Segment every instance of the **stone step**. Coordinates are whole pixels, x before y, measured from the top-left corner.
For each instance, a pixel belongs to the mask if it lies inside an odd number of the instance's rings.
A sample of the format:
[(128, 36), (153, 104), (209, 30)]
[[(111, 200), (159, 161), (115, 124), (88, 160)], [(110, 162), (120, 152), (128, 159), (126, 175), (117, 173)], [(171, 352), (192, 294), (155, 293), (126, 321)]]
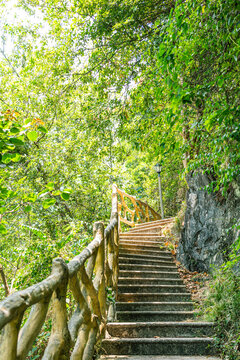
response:
[(124, 252), (125, 253), (120, 252), (119, 256), (122, 257), (127, 258), (131, 258), (147, 260), (169, 260), (173, 261), (173, 258), (171, 253), (170, 252), (162, 251), (162, 253), (161, 254), (156, 256), (150, 255), (136, 254), (132, 253), (128, 253)]
[(147, 242), (141, 241), (135, 241), (121, 240), (119, 244), (120, 248), (126, 248), (126, 247), (138, 249), (149, 250), (151, 247), (154, 251), (156, 250), (165, 251), (166, 248), (164, 243), (162, 242), (153, 242), (145, 241)]
[(159, 223), (160, 222), (152, 223), (136, 224), (136, 226), (128, 231), (130, 233), (136, 230), (140, 230), (144, 231), (156, 229), (157, 228), (161, 230), (163, 228), (168, 225), (172, 223), (172, 221), (167, 221), (169, 222), (165, 222)]
[(145, 225), (147, 226), (136, 228), (134, 228), (128, 231), (129, 234), (137, 234), (144, 233), (148, 234), (149, 233), (161, 235), (162, 231), (162, 229), (166, 226), (164, 225), (147, 225), (149, 226)]
[(118, 284), (121, 285), (135, 284), (135, 285), (139, 284), (150, 285), (183, 285), (183, 281), (180, 279), (174, 279), (168, 278), (164, 279), (160, 278), (147, 278), (141, 277), (137, 278), (131, 277), (119, 277), (118, 280)]
[[(119, 267), (118, 290), (116, 306), (116, 314), (117, 322), (107, 324), (108, 336), (113, 336), (103, 340), (102, 348), (106, 355), (102, 359), (108, 360), (112, 359), (153, 360), (207, 360), (207, 356), (215, 353), (211, 336), (213, 332), (213, 323), (195, 322), (196, 311), (194, 311), (190, 293), (188, 293), (179, 275), (171, 253), (164, 246), (164, 237), (160, 235), (162, 227), (166, 224), (171, 223), (173, 219), (156, 221), (138, 225), (127, 233), (120, 235)], [(213, 357), (208, 360), (219, 360)]]
[(194, 317), (195, 313), (192, 311), (121, 311), (117, 312), (117, 319), (118, 321), (131, 322), (165, 322), (172, 321), (170, 322), (177, 321), (177, 322), (182, 321), (190, 320), (194, 319)]
[(116, 310), (119, 311), (133, 311), (137, 309), (139, 311), (189, 311), (193, 310), (193, 306), (192, 302), (117, 302), (116, 305)]
[(128, 242), (128, 243), (124, 241), (119, 244), (119, 250), (121, 251), (125, 249), (136, 250), (137, 252), (140, 250), (145, 250), (156, 253), (157, 252), (158, 254), (158, 252), (163, 250), (164, 244), (137, 244)]
[(122, 277), (130, 277), (137, 278), (141, 277), (148, 278), (156, 278), (161, 279), (163, 278), (179, 279), (180, 277), (178, 272), (177, 271), (173, 272), (165, 271), (144, 271), (144, 272), (140, 270), (119, 270), (119, 276)]
[(170, 256), (156, 256), (153, 258), (152, 259), (149, 255), (148, 257), (143, 255), (144, 256), (140, 256), (130, 253), (132, 254), (124, 254), (120, 253), (119, 256), (119, 261), (123, 261), (123, 260), (127, 262), (132, 261), (138, 261), (139, 264), (145, 262), (149, 264), (157, 263), (161, 262), (165, 262), (170, 263), (175, 265), (175, 263), (172, 257)]
[(157, 235), (149, 237), (147, 234), (141, 234), (143, 235), (138, 234), (140, 235), (123, 236), (125, 237), (121, 236), (120, 237), (120, 242), (123, 241), (131, 241), (135, 243), (135, 242), (140, 241), (150, 241), (158, 243), (158, 242), (162, 242), (166, 241), (167, 238), (165, 236), (161, 236)]
[(140, 247), (144, 249), (148, 249), (148, 247), (154, 247), (158, 249), (167, 250), (166, 246), (165, 248), (165, 243), (162, 241), (154, 241), (136, 240), (130, 240), (122, 239), (119, 244), (120, 246), (120, 248), (123, 244), (125, 248), (125, 246), (134, 246)]
[(176, 272), (177, 268), (176, 266), (172, 264), (172, 266), (157, 265), (151, 266), (152, 265), (138, 264), (126, 264), (120, 263), (119, 266), (119, 270), (133, 270), (133, 269), (137, 271), (137, 270), (142, 271), (163, 271), (172, 272)]
[[(159, 234), (163, 225), (172, 221), (171, 218), (167, 221), (157, 221), (140, 225), (131, 231), (120, 235), (119, 267), (118, 292), (116, 306), (116, 317), (118, 322), (107, 324), (108, 335), (113, 337), (102, 341), (103, 352), (110, 355), (109, 359), (121, 359), (128, 360), (133, 358), (141, 360), (146, 355), (145, 360), (150, 360), (155, 357), (161, 360), (169, 360), (175, 356), (176, 360), (198, 360), (206, 360), (205, 355), (211, 355), (215, 353), (211, 336), (213, 331), (213, 324), (193, 321), (197, 313), (193, 311), (193, 304), (191, 300), (191, 294), (186, 292), (186, 288), (180, 278), (171, 253), (164, 246), (163, 241), (166, 237), (155, 235)], [(213, 357), (208, 360), (219, 360)]]
[(126, 247), (120, 247), (119, 252), (119, 254), (130, 254), (130, 253), (142, 255), (147, 255), (151, 256), (152, 255), (154, 257), (160, 255), (158, 256), (162, 256), (164, 253), (167, 254), (171, 255), (171, 252), (159, 248), (159, 250), (154, 250), (154, 251), (150, 249), (135, 248), (131, 248), (130, 246)]
[(123, 285), (119, 284), (118, 287), (118, 292), (121, 293), (125, 293), (129, 292), (134, 293), (161, 293), (186, 293), (186, 287), (183, 285), (161, 285), (157, 284), (155, 285), (143, 284), (131, 285), (133, 284)]
[(159, 244), (157, 243), (162, 242), (167, 241), (167, 237), (159, 236), (154, 237), (150, 238), (146, 236), (142, 237), (135, 235), (134, 237), (133, 235), (130, 237), (121, 237), (119, 238), (120, 242), (124, 241), (129, 242), (139, 243), (144, 242), (149, 243), (154, 242), (152, 243)]
[(164, 226), (170, 222), (161, 223), (147, 222), (148, 223), (135, 224), (135, 227), (133, 227), (129, 228), (128, 232), (133, 232), (131, 231), (137, 230), (149, 228), (159, 227), (159, 228)]
[(179, 322), (175, 321), (173, 322), (139, 322), (136, 324), (135, 322), (107, 323), (107, 329), (108, 333), (113, 337), (142, 338), (153, 338), (157, 335), (159, 337), (189, 337), (187, 338), (196, 337), (209, 337), (212, 335), (214, 328), (214, 324), (209, 322)]
[(167, 241), (168, 237), (158, 235), (152, 236), (150, 237), (146, 235), (148, 234), (143, 234), (143, 236), (139, 234), (132, 234), (132, 235), (121, 237), (121, 236), (119, 237), (120, 241), (130, 241), (134, 242), (141, 241), (150, 241), (158, 243), (158, 242), (162, 242)]
[(127, 292), (129, 293), (118, 293), (117, 300), (119, 302), (125, 302), (123, 301), (130, 302), (144, 302), (148, 301), (152, 302), (169, 302), (171, 301), (176, 302), (180, 302), (191, 301), (191, 294), (189, 293), (133, 293)]
[(157, 245), (152, 245), (144, 244), (146, 245), (132, 243), (128, 242), (130, 243), (121, 242), (119, 246), (119, 249), (129, 249), (144, 250), (148, 250), (152, 251), (157, 252), (161, 251), (160, 246), (161, 245), (155, 244)]
[(164, 225), (168, 223), (170, 223), (174, 221), (174, 217), (170, 217), (172, 218), (157, 220), (143, 223), (135, 224), (136, 228), (140, 228), (146, 226), (155, 225), (157, 224)]
[(127, 239), (120, 239), (119, 245), (120, 244), (128, 244), (141, 245), (139, 246), (144, 245), (161, 246), (164, 246), (164, 242), (159, 240), (155, 240), (135, 239), (136, 240), (129, 239), (125, 238)]
[(115, 338), (103, 340), (102, 345), (103, 351), (105, 354), (118, 355), (178, 355), (184, 356), (187, 355), (214, 355), (213, 339), (208, 337), (204, 338), (163, 338), (121, 338), (115, 339)]
[(127, 258), (121, 256), (120, 258), (119, 256), (119, 264), (135, 264), (142, 265), (157, 266), (173, 266), (175, 265), (173, 261), (165, 259), (161, 260), (151, 260), (153, 261), (146, 259), (148, 260), (143, 259)]
[(193, 355), (189, 357), (189, 356), (174, 356), (166, 355), (168, 356), (156, 355), (146, 355), (148, 356), (142, 355), (126, 355), (128, 356), (122, 355), (103, 355), (99, 358), (102, 360), (220, 360), (220, 357), (212, 356), (195, 356)]
[(119, 235), (120, 239), (122, 238), (126, 238), (130, 237), (130, 238), (134, 237), (139, 238), (143, 238), (145, 237), (149, 239), (153, 238), (153, 239), (157, 238), (156, 239), (160, 238), (160, 240), (163, 236), (158, 235), (157, 236), (155, 232), (151, 233), (149, 232), (145, 233), (141, 231), (141, 232), (138, 233), (134, 232), (130, 232), (122, 233)]
[(165, 226), (161, 226), (157, 225), (155, 226), (153, 225), (150, 227), (140, 229), (142, 228), (133, 228), (128, 231), (128, 233), (135, 234), (144, 232), (145, 233), (152, 233), (159, 234), (160, 236), (161, 232), (161, 229)]

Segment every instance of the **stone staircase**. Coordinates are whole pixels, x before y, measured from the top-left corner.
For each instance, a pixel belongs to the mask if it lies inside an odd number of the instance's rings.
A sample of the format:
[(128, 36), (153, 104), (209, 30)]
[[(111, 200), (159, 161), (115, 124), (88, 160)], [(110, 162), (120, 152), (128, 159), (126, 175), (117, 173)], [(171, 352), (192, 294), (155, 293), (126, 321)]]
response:
[(107, 326), (108, 337), (102, 342), (102, 359), (107, 360), (113, 359), (132, 360), (168, 360), (172, 359), (179, 360), (216, 360), (219, 358), (213, 357), (214, 353), (212, 334), (213, 330), (213, 323), (194, 321), (194, 310), (191, 295), (186, 289), (180, 277), (170, 252), (160, 247), (163, 240), (161, 233), (161, 228), (172, 221), (172, 219), (166, 219), (139, 225), (120, 236), (119, 265), (118, 294), (116, 305), (116, 322), (109, 322)]

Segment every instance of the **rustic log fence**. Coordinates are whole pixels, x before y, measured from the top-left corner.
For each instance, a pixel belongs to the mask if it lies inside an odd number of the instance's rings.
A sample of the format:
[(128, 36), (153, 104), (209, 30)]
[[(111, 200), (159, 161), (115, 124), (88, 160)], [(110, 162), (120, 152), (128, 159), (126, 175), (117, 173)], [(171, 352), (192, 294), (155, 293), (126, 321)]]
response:
[[(136, 223), (142, 223), (161, 219), (161, 216), (151, 207), (146, 203), (138, 199), (133, 196), (128, 194), (121, 190), (116, 187), (117, 194), (119, 199), (118, 206), (118, 211), (120, 223), (127, 224), (129, 226), (134, 227)], [(130, 208), (127, 203), (127, 200), (131, 204), (133, 208)]]
[[(0, 360), (23, 360), (27, 358), (28, 354), (37, 338), (47, 317), (51, 316), (52, 326), (50, 335), (42, 357), (43, 360), (91, 360), (95, 350), (95, 346), (105, 335), (106, 322), (108, 318), (114, 318), (114, 305), (107, 302), (107, 287), (112, 292), (113, 296), (117, 296), (118, 264), (119, 232), (120, 221), (133, 227), (135, 213), (139, 222), (141, 213), (146, 222), (151, 218), (150, 213), (155, 220), (160, 216), (146, 204), (123, 192), (113, 185), (111, 221), (105, 230), (102, 222), (94, 223), (94, 240), (78, 255), (66, 264), (62, 258), (54, 258), (51, 275), (39, 283), (24, 290), (13, 293), (0, 303), (0, 328), (1, 332), (0, 347)], [(67, 292), (70, 292), (75, 302), (75, 308), (70, 317), (67, 310)], [(134, 217), (132, 211), (128, 208), (124, 200), (126, 196), (131, 200), (135, 208)], [(126, 215), (127, 210), (133, 216), (130, 224), (121, 214), (122, 206)], [(23, 326), (21, 326), (24, 316), (30, 307), (30, 312)], [(118, 203), (117, 193), (120, 197), (122, 202)]]

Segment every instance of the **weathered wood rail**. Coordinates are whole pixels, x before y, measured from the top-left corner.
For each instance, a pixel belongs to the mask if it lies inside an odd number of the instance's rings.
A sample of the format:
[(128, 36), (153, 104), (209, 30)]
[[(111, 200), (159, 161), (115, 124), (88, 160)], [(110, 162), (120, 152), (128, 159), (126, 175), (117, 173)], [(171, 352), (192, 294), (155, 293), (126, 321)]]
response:
[[(116, 187), (116, 189), (118, 196), (120, 200), (118, 203), (118, 208), (119, 220), (129, 226), (134, 227), (136, 223), (141, 223), (158, 220), (162, 217), (151, 207), (146, 203), (138, 199), (137, 199), (133, 196), (128, 194), (121, 190)], [(130, 208), (127, 204), (126, 200), (127, 198), (133, 207), (133, 209)]]
[[(102, 222), (94, 223), (94, 239), (82, 252), (66, 264), (62, 258), (54, 258), (51, 275), (39, 283), (24, 290), (13, 293), (0, 303), (0, 328), (1, 332), (0, 347), (0, 360), (25, 360), (38, 336), (47, 317), (51, 317), (52, 325), (51, 332), (43, 354), (42, 360), (91, 360), (95, 350), (95, 346), (105, 335), (107, 318), (114, 316), (113, 306), (107, 302), (107, 288), (111, 289), (112, 293), (117, 295), (118, 265), (119, 229), (120, 221), (133, 227), (135, 214), (137, 215), (137, 221), (141, 221), (140, 211), (145, 222), (150, 220), (149, 211), (155, 220), (160, 216), (146, 204), (123, 192), (113, 185), (111, 221), (105, 230)], [(69, 312), (67, 308), (67, 295), (69, 291), (74, 301), (74, 309)], [(131, 200), (135, 208), (134, 214), (127, 206), (123, 198), (127, 196)], [(120, 213), (123, 206), (126, 218), (127, 210), (133, 216), (130, 223)], [(29, 307), (30, 312), (23, 326), (23, 317)], [(120, 197), (122, 202), (118, 203), (117, 193)]]

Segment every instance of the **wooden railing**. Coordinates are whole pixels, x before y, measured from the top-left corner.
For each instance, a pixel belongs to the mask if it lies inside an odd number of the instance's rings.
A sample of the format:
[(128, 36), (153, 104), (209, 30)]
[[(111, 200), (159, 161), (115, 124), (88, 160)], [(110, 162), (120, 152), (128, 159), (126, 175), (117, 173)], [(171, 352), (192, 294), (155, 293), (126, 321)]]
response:
[[(39, 283), (24, 290), (13, 293), (0, 303), (0, 328), (1, 332), (0, 347), (0, 360), (25, 360), (36, 341), (47, 318), (51, 320), (51, 333), (43, 350), (42, 360), (92, 360), (96, 344), (104, 339), (107, 319), (114, 319), (114, 305), (107, 298), (107, 288), (113, 298), (117, 296), (118, 265), (119, 231), (119, 211), (124, 208), (125, 216), (127, 211), (134, 215), (123, 200), (127, 196), (135, 206), (134, 216), (137, 215), (140, 222), (140, 212), (148, 222), (150, 218), (150, 211), (154, 219), (160, 218), (158, 214), (146, 204), (121, 191), (113, 185), (111, 221), (105, 230), (102, 222), (94, 223), (94, 239), (82, 252), (66, 264), (62, 258), (57, 258), (53, 260), (52, 272), (50, 276)], [(120, 215), (121, 222), (127, 223), (125, 218)], [(122, 202), (118, 204), (117, 193), (121, 198)], [(133, 216), (130, 225), (135, 221)]]
[[(118, 202), (118, 211), (120, 223), (126, 224), (132, 227), (134, 227), (136, 223), (142, 223), (161, 219), (161, 216), (151, 207), (146, 203), (142, 201), (135, 198), (134, 196), (130, 195), (119, 189), (114, 184), (115, 191), (117, 192), (119, 201)], [(131, 204), (129, 205), (127, 204), (127, 200)], [(131, 206), (132, 208), (128, 207)]]

